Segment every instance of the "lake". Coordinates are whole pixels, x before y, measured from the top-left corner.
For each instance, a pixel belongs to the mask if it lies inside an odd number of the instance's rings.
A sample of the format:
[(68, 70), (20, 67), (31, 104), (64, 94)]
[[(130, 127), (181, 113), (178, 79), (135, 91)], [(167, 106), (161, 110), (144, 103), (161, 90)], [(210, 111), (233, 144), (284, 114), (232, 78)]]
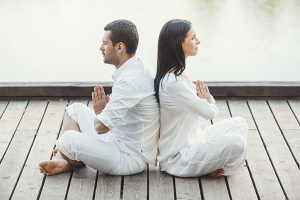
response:
[(150, 0), (111, 0), (107, 1), (83, 0), (49, 0), (45, 1), (31, 0), (0, 0), (0, 82), (76, 82), (99, 81), (112, 81), (111, 75), (115, 70), (114, 66), (104, 64), (102, 55), (99, 49), (104, 31), (103, 27), (108, 23), (116, 19), (128, 19), (135, 23), (139, 32), (140, 39), (137, 56), (141, 58), (146, 66), (154, 76), (156, 69), (157, 44), (159, 32), (164, 24), (171, 19), (179, 18), (189, 20), (193, 25), (200, 40), (198, 55), (187, 59), (186, 73), (191, 80), (216, 81), (300, 81), (300, 0)]

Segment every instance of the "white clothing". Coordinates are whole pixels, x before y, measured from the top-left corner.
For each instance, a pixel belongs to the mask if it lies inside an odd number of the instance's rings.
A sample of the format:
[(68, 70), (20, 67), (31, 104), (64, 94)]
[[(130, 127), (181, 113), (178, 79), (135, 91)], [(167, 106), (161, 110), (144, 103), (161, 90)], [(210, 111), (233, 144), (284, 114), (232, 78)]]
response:
[(97, 119), (101, 121), (105, 126), (109, 128), (108, 137), (112, 137), (116, 141), (122, 141), (119, 145), (121, 150), (129, 153), (142, 154), (147, 162), (151, 165), (156, 166), (156, 161), (158, 146), (157, 148), (159, 133), (159, 106), (154, 95), (154, 80), (146, 68), (144, 68), (142, 61), (135, 56), (128, 60), (118, 69), (114, 72), (112, 76), (114, 83), (110, 97), (110, 101), (99, 115), (97, 115)]
[(247, 157), (247, 145), (246, 140), (248, 129), (248, 127), (245, 119), (241, 117), (233, 117), (218, 122), (204, 129), (204, 139), (196, 144), (182, 149), (175, 155), (160, 164), (161, 170), (173, 175), (183, 177), (196, 177), (208, 174), (218, 169), (223, 168), (225, 172), (223, 175), (227, 176), (232, 175), (238, 171), (240, 167), (245, 161)]
[(196, 85), (180, 76), (175, 77), (174, 73), (168, 73), (161, 81), (159, 92), (160, 104), (160, 119), (161, 123), (160, 132), (160, 139), (158, 144), (160, 153), (157, 159), (160, 163), (164, 161), (178, 153), (181, 149), (198, 143), (203, 140), (204, 134), (200, 127), (200, 116), (209, 119), (213, 119), (219, 112), (219, 108), (215, 105), (215, 101), (213, 98), (213, 104), (209, 104), (206, 99), (200, 99), (196, 94)]
[(160, 101), (160, 115), (161, 125), (160, 130), (159, 151), (160, 153), (157, 159), (160, 163), (161, 170), (176, 176), (189, 177), (193, 177), (203, 175), (212, 172), (217, 169), (224, 168), (226, 176), (234, 173), (246, 159), (247, 151), (246, 139), (248, 128), (246, 121), (242, 118), (238, 117), (227, 119), (210, 126), (203, 130), (200, 127), (200, 117), (208, 119), (212, 119), (220, 112), (213, 99), (213, 104), (209, 104), (206, 99), (200, 99), (196, 94), (196, 86), (190, 81), (180, 76), (170, 73), (165, 76), (161, 81), (159, 93)]
[(120, 150), (119, 143), (110, 139), (107, 134), (99, 134), (95, 131), (94, 126), (95, 113), (85, 105), (80, 103), (74, 103), (66, 108), (69, 115), (78, 125), (81, 131), (81, 132), (73, 130), (66, 131), (56, 142), (56, 147), (67, 157), (72, 160), (83, 161), (87, 165), (101, 172), (113, 175), (129, 175), (141, 172), (146, 168), (146, 164), (142, 157)]

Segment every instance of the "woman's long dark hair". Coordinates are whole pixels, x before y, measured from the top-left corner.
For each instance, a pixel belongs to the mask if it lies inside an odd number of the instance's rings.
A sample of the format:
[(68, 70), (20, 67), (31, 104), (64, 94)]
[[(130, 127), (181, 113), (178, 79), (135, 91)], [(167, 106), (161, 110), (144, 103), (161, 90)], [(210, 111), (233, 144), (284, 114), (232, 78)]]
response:
[(160, 33), (158, 43), (157, 71), (156, 76), (154, 81), (155, 91), (155, 96), (159, 104), (159, 86), (160, 82), (169, 71), (173, 70), (172, 72), (178, 77), (185, 69), (185, 56), (183, 51), (182, 44), (187, 36), (187, 34), (191, 27), (191, 23), (189, 21), (178, 19), (174, 19), (167, 22), (163, 27)]

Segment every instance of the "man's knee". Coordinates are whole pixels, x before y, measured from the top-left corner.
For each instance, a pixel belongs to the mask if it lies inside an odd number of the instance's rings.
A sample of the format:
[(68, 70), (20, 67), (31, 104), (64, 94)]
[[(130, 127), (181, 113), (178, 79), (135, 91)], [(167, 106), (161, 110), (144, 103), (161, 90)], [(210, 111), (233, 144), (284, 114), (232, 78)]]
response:
[(78, 139), (77, 134), (81, 134), (79, 132), (72, 130), (66, 130), (61, 137), (57, 140), (56, 145), (57, 143), (57, 147), (63, 154), (67, 154), (70, 155), (75, 158), (76, 157), (75, 152), (76, 154), (76, 144)]

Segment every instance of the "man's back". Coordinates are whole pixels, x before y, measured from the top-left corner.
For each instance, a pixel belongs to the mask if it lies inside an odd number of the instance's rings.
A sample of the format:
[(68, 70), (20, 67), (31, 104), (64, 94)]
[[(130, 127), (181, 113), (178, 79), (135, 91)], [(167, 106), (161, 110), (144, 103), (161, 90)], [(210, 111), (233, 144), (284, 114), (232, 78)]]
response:
[(111, 125), (109, 135), (119, 141), (121, 141), (119, 148), (127, 152), (133, 153), (132, 150), (136, 152), (142, 153), (148, 163), (155, 166), (157, 153), (157, 143), (159, 131), (159, 106), (155, 99), (154, 92), (153, 78), (150, 74), (147, 69), (145, 69), (141, 60), (134, 56), (126, 62), (123, 66), (116, 70), (112, 76), (115, 82), (111, 92), (110, 101), (102, 112), (109, 118), (113, 120), (107, 123)]

